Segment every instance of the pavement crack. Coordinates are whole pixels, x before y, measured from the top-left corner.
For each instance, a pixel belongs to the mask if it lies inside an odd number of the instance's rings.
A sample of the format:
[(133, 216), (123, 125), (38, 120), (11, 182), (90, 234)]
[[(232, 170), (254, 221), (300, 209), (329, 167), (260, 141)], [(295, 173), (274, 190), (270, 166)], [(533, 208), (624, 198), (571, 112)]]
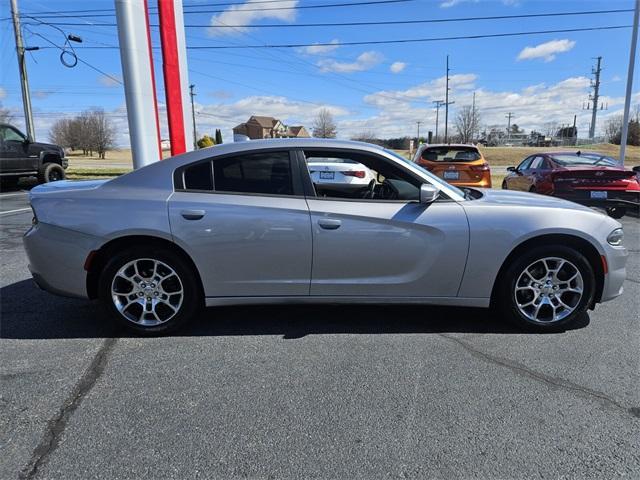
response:
[(46, 428), (39, 444), (34, 450), (28, 463), (21, 471), (17, 477), (21, 480), (30, 480), (36, 477), (38, 470), (49, 458), (56, 449), (69, 420), (84, 398), (91, 390), (102, 374), (107, 362), (108, 356), (117, 342), (117, 338), (106, 338), (94, 356), (91, 362), (55, 415), (48, 420)]
[(638, 418), (637, 407), (627, 407), (603, 393), (574, 383), (567, 380), (556, 377), (549, 376), (531, 369), (512, 360), (488, 354), (476, 348), (463, 340), (444, 334), (437, 334), (440, 336), (459, 345), (475, 357), (508, 369), (518, 375), (525, 376), (544, 384), (576, 393), (581, 396), (597, 400), (605, 406), (632, 416)]

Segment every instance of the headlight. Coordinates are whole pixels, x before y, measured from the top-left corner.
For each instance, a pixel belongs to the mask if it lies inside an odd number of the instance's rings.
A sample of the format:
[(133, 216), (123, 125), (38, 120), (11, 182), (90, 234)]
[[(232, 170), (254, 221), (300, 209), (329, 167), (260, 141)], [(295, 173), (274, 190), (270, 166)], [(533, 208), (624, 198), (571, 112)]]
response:
[(607, 238), (607, 241), (610, 245), (615, 246), (621, 246), (623, 241), (624, 235), (623, 229), (621, 228), (617, 228), (610, 233)]

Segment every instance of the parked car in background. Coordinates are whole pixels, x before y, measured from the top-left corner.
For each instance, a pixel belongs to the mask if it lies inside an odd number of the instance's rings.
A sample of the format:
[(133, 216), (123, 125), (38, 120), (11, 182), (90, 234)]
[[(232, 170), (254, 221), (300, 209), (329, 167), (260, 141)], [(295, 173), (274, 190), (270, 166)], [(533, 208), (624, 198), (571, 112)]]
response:
[(502, 189), (526, 191), (555, 196), (585, 205), (605, 208), (608, 214), (614, 218), (622, 218), (629, 209), (638, 209), (640, 205), (640, 184), (637, 176), (640, 166), (628, 171), (615, 159), (598, 153), (561, 151), (535, 154), (526, 158), (516, 167), (508, 167), (508, 173), (502, 184)]
[(489, 165), (478, 148), (472, 145), (454, 144), (438, 144), (430, 145), (426, 144), (419, 147), (414, 157), (413, 161), (440, 178), (453, 185), (468, 187), (491, 188), (491, 174)]
[[(627, 256), (620, 223), (591, 209), (563, 200), (528, 193), (469, 188), (460, 190), (393, 152), (365, 143), (318, 139), (272, 139), (228, 144), (172, 157), (108, 181), (58, 182), (33, 188), (29, 195), (35, 218), (24, 238), (31, 273), (41, 288), (60, 295), (101, 299), (110, 315), (127, 327), (142, 334), (157, 334), (173, 330), (196, 316), (202, 306), (289, 303), (402, 303), (497, 308), (505, 318), (527, 329), (546, 331), (570, 328), (578, 324), (586, 310), (622, 294)], [(349, 159), (377, 174), (370, 190), (359, 190), (319, 193), (307, 166), (313, 158)]]
[(365, 193), (365, 191), (371, 188), (371, 185), (376, 183), (374, 173), (364, 165), (354, 160), (346, 158), (335, 158), (309, 157), (307, 160), (308, 169), (317, 194), (321, 196), (344, 194), (346, 196), (352, 195), (354, 191), (361, 190)]
[(0, 124), (0, 177), (5, 185), (14, 186), (21, 177), (36, 176), (40, 184), (64, 179), (68, 161), (62, 148), (56, 145), (32, 141), (14, 126), (7, 124)]

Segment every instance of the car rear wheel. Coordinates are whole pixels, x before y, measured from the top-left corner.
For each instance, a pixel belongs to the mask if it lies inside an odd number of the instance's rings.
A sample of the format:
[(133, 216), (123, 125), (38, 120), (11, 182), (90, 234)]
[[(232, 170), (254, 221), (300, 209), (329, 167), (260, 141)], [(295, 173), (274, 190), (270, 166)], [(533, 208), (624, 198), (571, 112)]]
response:
[(499, 283), (498, 306), (506, 318), (522, 328), (532, 331), (561, 331), (575, 327), (579, 322), (593, 300), (595, 293), (595, 274), (588, 260), (579, 252), (571, 248), (559, 245), (538, 247), (516, 258), (507, 268)]
[(502, 184), (502, 189), (506, 189), (504, 190), (508, 189), (508, 187), (506, 181), (503, 181)]
[(607, 214), (611, 217), (615, 219), (619, 219), (625, 216), (626, 212), (626, 208), (624, 207), (608, 207), (606, 210)]
[(111, 317), (127, 328), (141, 334), (154, 335), (170, 332), (182, 326), (197, 315), (202, 306), (203, 302), (196, 276), (188, 262), (180, 255), (168, 249), (135, 247), (115, 256), (105, 267), (100, 277), (99, 290), (100, 299)]
[(65, 179), (65, 172), (62, 166), (58, 164), (54, 163), (45, 163), (40, 174), (38, 179), (40, 183), (47, 183), (61, 180)]

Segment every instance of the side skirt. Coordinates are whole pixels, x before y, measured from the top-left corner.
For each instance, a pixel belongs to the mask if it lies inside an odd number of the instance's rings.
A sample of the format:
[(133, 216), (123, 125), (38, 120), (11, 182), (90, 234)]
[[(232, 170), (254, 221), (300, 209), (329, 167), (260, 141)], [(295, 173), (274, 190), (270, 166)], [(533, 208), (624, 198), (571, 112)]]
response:
[(315, 296), (281, 297), (273, 296), (275, 297), (206, 297), (206, 307), (218, 306), (237, 305), (260, 305), (283, 304), (292, 304), (296, 305), (305, 304), (364, 304), (383, 305), (388, 304), (411, 305), (433, 305), (467, 307), (488, 308), (490, 304), (490, 298), (433, 297), (379, 297)]

